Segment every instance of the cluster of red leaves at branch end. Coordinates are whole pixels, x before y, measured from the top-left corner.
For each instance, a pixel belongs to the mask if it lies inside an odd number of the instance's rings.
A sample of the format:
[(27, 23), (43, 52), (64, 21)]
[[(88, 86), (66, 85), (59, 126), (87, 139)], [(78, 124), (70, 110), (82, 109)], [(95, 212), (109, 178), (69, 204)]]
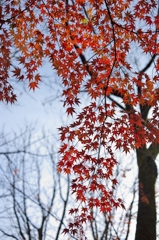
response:
[(35, 1), (28, 1), (21, 3), (20, 1), (12, 0), (14, 1), (6, 0), (0, 6), (0, 51), (0, 91), (0, 101), (4, 101), (14, 103), (17, 99), (16, 95), (13, 88), (12, 84), (13, 78), (19, 81), (23, 81), (25, 80), (29, 81), (29, 89), (35, 90), (38, 86), (42, 76), (37, 72), (39, 67), (42, 65), (43, 49), (43, 34), (37, 30), (37, 23), (43, 20), (40, 18), (37, 20), (33, 11)]

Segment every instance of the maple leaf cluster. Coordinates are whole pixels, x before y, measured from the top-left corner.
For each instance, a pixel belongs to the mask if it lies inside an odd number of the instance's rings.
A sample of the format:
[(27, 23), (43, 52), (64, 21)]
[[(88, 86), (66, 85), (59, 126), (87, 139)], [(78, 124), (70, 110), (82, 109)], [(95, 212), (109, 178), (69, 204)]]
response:
[[(9, 70), (18, 81), (27, 80), (31, 90), (37, 88), (41, 79), (38, 70), (44, 59), (48, 59), (54, 69), (62, 80), (64, 104), (67, 114), (75, 117), (73, 123), (68, 126), (59, 128), (60, 133), (61, 147), (59, 151), (61, 155), (61, 159), (58, 164), (58, 171), (63, 171), (67, 174), (72, 174), (76, 177), (72, 182), (72, 191), (76, 196), (76, 200), (85, 205), (88, 213), (82, 210), (74, 225), (70, 225), (71, 233), (75, 234), (80, 222), (84, 222), (90, 218), (90, 211), (94, 206), (99, 208), (103, 213), (109, 211), (114, 207), (123, 206), (121, 199), (114, 200), (112, 189), (118, 182), (113, 176), (113, 169), (117, 162), (114, 155), (114, 149), (120, 149), (127, 153), (132, 149), (141, 148), (148, 142), (159, 143), (159, 137), (158, 114), (159, 114), (158, 103), (159, 98), (156, 90), (156, 86), (159, 80), (159, 61), (157, 57), (159, 46), (157, 41), (159, 22), (158, 8), (155, 0), (147, 1), (119, 0), (102, 0), (98, 1), (90, 0), (66, 0), (56, 1), (44, 0), (14, 1), (6, 0), (4, 4), (0, 5), (0, 28), (1, 44), (0, 67), (1, 71), (0, 84), (0, 99), (9, 102), (13, 102), (17, 99), (9, 82)], [(136, 44), (144, 54), (149, 54), (155, 61), (155, 70), (152, 78), (144, 71), (135, 71), (128, 58), (132, 44)], [(88, 104), (77, 114), (76, 107), (80, 104), (82, 90), (89, 96)], [(18, 67), (11, 68), (11, 53), (13, 49), (18, 49)], [(146, 119), (146, 113), (141, 114), (141, 109), (148, 109), (153, 108), (152, 118)], [(123, 101), (112, 101), (112, 95)], [(68, 229), (64, 229), (66, 234)]]

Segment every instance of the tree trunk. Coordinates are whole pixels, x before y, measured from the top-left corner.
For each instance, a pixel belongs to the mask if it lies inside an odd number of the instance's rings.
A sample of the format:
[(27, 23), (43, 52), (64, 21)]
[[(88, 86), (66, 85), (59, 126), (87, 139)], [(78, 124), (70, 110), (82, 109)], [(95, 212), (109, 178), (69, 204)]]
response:
[(155, 184), (157, 177), (157, 167), (155, 162), (153, 158), (152, 157), (153, 154), (149, 155), (150, 153), (150, 147), (149, 149), (143, 148), (145, 149), (137, 149), (137, 157), (139, 173), (138, 180), (139, 178), (139, 192), (138, 213), (137, 220), (136, 233), (135, 240), (156, 240), (156, 213), (155, 194)]

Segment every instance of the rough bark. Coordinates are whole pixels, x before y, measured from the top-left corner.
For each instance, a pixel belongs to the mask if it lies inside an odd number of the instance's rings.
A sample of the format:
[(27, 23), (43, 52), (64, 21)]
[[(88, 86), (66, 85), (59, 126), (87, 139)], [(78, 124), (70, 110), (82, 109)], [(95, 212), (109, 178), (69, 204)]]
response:
[[(138, 213), (137, 220), (136, 233), (135, 240), (156, 240), (156, 213), (155, 192), (155, 184), (157, 177), (157, 167), (153, 157), (152, 156), (154, 155), (148, 155), (152, 152), (150, 152), (151, 146), (149, 149), (143, 148), (145, 149), (138, 149), (137, 152), (137, 157), (139, 173), (138, 177), (139, 181), (139, 192)], [(155, 151), (154, 153), (155, 157), (156, 157)]]

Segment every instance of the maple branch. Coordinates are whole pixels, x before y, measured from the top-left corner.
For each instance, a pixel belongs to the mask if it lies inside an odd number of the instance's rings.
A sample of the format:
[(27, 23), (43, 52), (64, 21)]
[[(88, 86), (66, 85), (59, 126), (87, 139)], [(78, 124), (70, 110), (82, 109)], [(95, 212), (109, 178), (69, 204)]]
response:
[[(86, 68), (87, 71), (92, 78), (92, 72), (90, 70), (89, 66), (85, 57), (84, 54), (80, 53), (79, 56), (83, 64)], [(74, 46), (76, 50), (79, 49), (78, 45), (74, 44)]]
[[(132, 30), (128, 29), (124, 26), (118, 23), (113, 20), (113, 23), (119, 27), (127, 31), (128, 32), (130, 32), (137, 36), (143, 43), (147, 45), (143, 39), (139, 36), (139, 33)], [(150, 33), (147, 31), (142, 31), (142, 33)], [(155, 30), (154, 32), (156, 32)]]
[(115, 103), (118, 107), (125, 111), (127, 109), (125, 108), (115, 100), (112, 98), (110, 97), (112, 96), (108, 96), (108, 99)]
[[(91, 73), (88, 63), (87, 65), (87, 61), (84, 55), (85, 54), (80, 53), (80, 55), (77, 50), (78, 49), (80, 49), (78, 45), (77, 44), (73, 44), (75, 49), (83, 64), (85, 66), (87, 71), (92, 78), (92, 71)], [(66, 0), (66, 16), (68, 13), (68, 0)], [(70, 37), (72, 41), (73, 39), (73, 38), (71, 34), (71, 33), (70, 31)], [(66, 28), (69, 24), (68, 21), (64, 24), (66, 24)], [(73, 0), (72, 3), (74, 4)]]
[(104, 0), (108, 13), (112, 27), (113, 37), (112, 36), (114, 43), (114, 51), (115, 61), (114, 59), (115, 63), (117, 58), (116, 55), (116, 40), (114, 26), (114, 22), (112, 18), (110, 10), (106, 1), (107, 0)]
[(4, 23), (8, 22), (13, 19), (15, 18), (24, 12), (31, 6), (32, 6), (35, 1), (36, 3), (36, 0), (33, 0), (30, 4), (29, 3), (27, 7), (26, 7), (18, 13), (11, 17), (5, 20), (0, 19), (1, 23), (2, 22), (0, 26), (0, 29)]
[[(83, 9), (86, 16), (88, 20), (92, 22), (89, 17), (86, 9), (84, 5), (83, 8)], [(95, 30), (93, 26), (93, 23), (92, 25), (93, 33), (96, 34)]]
[(108, 13), (112, 27), (113, 36), (112, 36), (114, 44), (114, 59), (110, 74), (109, 73), (108, 82), (110, 78), (110, 77), (112, 73), (117, 59), (116, 46), (116, 40), (114, 26), (114, 22), (111, 15), (110, 10), (107, 3), (106, 4), (106, 0), (104, 0)]
[(141, 73), (147, 71), (150, 67), (151, 65), (154, 61), (157, 55), (158, 54), (154, 54), (150, 60), (146, 65), (140, 72)]
[[(147, 105), (148, 104), (142, 105), (140, 103), (140, 109), (142, 117), (146, 122), (146, 120), (148, 115), (149, 109), (150, 111), (151, 106)], [(157, 55), (158, 54), (154, 54), (150, 60), (142, 70), (138, 72), (141, 73), (146, 72), (151, 66), (155, 59)], [(138, 94), (140, 97), (142, 94), (142, 88), (141, 86), (137, 86)]]
[(110, 42), (103, 47), (101, 48), (95, 53), (87, 60), (87, 63), (98, 54), (112, 43), (114, 41), (113, 38)]
[[(146, 121), (147, 116), (149, 111), (151, 107), (152, 106), (144, 105), (144, 106), (140, 104), (141, 114), (143, 119)], [(149, 62), (148, 62), (144, 68), (140, 71), (138, 72), (141, 73), (147, 71), (151, 66), (154, 61), (156, 56), (158, 55), (156, 54), (154, 55), (153, 55)], [(133, 108), (130, 104), (126, 104), (126, 107), (125, 108), (123, 107), (117, 102), (109, 96), (107, 97), (112, 101), (119, 107), (123, 110), (128, 110), (126, 111), (133, 110)], [(116, 90), (114, 91), (113, 91), (112, 95), (115, 95), (113, 96), (119, 97), (123, 99), (124, 96), (118, 91)], [(137, 86), (139, 96), (140, 95), (143, 93), (141, 91), (141, 87), (139, 86)]]

